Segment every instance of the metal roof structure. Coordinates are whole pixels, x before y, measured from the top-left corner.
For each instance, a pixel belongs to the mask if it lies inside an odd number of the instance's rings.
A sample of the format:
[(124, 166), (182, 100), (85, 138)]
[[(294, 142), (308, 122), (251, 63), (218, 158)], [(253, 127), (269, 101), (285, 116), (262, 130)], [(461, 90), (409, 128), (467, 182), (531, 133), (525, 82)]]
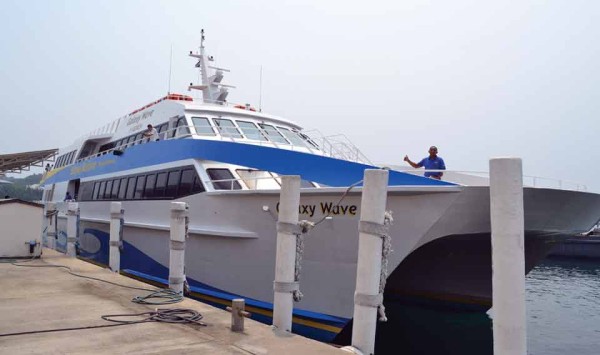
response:
[(31, 166), (42, 167), (46, 161), (50, 162), (54, 161), (56, 155), (59, 149), (49, 149), (47, 150), (33, 151), (8, 154), (0, 154), (0, 176), (6, 173), (19, 173), (23, 171), (29, 171)]

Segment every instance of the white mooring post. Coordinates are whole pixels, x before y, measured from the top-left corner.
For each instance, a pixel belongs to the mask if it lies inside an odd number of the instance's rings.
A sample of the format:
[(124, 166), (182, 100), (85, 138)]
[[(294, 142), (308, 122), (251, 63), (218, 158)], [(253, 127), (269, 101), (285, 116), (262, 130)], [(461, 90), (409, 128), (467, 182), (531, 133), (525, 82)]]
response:
[(291, 332), (292, 328), (293, 298), (293, 291), (299, 289), (294, 277), (295, 272), (296, 250), (296, 235), (292, 233), (293, 227), (298, 225), (300, 196), (300, 176), (295, 175), (293, 176), (282, 176), (282, 180), (280, 196), (279, 212), (276, 254), (276, 260), (274, 290), (273, 321), (273, 326), (282, 331)]
[(68, 256), (76, 256), (76, 251), (75, 244), (77, 240), (77, 236), (79, 227), (79, 210), (78, 203), (74, 202), (69, 202), (67, 208), (67, 247), (66, 251)]
[(109, 246), (110, 250), (109, 255), (109, 266), (112, 271), (116, 272), (120, 272), (120, 252), (122, 245), (122, 238), (124, 218), (124, 211), (122, 208), (122, 202), (111, 202), (110, 211), (111, 220), (110, 221), (110, 239)]
[[(352, 335), (352, 346), (365, 354), (374, 354), (375, 340), (378, 306), (382, 301), (382, 296), (379, 291), (380, 283), (383, 241), (381, 237), (370, 233), (361, 232), (359, 234), (359, 240), (356, 287), (354, 305), (354, 317)], [(364, 184), (361, 201), (361, 210), (360, 223), (367, 225), (378, 225), (383, 226), (385, 217), (385, 210), (387, 197), (388, 171), (384, 170), (366, 169), (364, 177)]]
[(494, 355), (526, 355), (527, 350), (526, 341), (525, 279), (524, 244), (524, 219), (522, 165), (521, 158), (492, 158), (490, 162), (490, 204), (492, 253), (493, 321)]
[(171, 209), (170, 234), (170, 248), (169, 271), (169, 288), (174, 291), (182, 295), (183, 295), (185, 278), (184, 270), (185, 260), (185, 243), (187, 235), (188, 213), (188, 204), (184, 202), (171, 202)]
[(57, 227), (55, 222), (55, 214), (57, 213), (56, 208), (56, 204), (52, 202), (48, 202), (46, 206), (46, 220), (47, 218), (46, 225), (47, 225), (46, 232), (46, 247), (51, 248), (49, 249), (56, 250), (56, 243)]

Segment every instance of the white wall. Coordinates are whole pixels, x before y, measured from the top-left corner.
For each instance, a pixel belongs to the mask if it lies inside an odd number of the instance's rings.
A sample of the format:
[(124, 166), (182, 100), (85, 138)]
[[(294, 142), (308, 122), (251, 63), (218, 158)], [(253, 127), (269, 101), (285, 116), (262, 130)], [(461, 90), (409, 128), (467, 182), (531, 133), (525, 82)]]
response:
[[(41, 243), (41, 236), (43, 208), (29, 205), (18, 202), (9, 202), (0, 204), (0, 257), (29, 257), (33, 255), (29, 253), (29, 245), (27, 244), (31, 239)], [(40, 254), (40, 246), (35, 247), (35, 256)]]

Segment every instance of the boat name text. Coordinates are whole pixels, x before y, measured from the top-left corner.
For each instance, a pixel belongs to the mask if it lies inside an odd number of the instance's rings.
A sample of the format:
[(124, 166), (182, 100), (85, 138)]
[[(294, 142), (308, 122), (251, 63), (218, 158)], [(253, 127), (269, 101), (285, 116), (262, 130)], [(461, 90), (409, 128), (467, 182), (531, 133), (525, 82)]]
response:
[(87, 163), (81, 166), (71, 168), (70, 173), (72, 175), (74, 175), (93, 170), (97, 167), (101, 167), (113, 164), (117, 162), (113, 159), (103, 161), (99, 162), (93, 162)]
[(150, 110), (150, 111), (145, 112), (129, 117), (126, 125), (129, 126), (133, 124), (135, 124), (142, 120), (144, 120), (152, 116), (154, 110)]
[[(319, 206), (319, 210), (322, 214), (341, 215), (350, 215), (355, 216), (357, 213), (357, 209), (358, 209), (356, 205), (336, 205), (332, 202), (320, 202), (319, 205), (313, 204), (299, 205), (299, 215), (307, 215), (312, 218), (317, 210), (317, 206)], [(276, 206), (277, 213), (279, 211), (279, 201)]]

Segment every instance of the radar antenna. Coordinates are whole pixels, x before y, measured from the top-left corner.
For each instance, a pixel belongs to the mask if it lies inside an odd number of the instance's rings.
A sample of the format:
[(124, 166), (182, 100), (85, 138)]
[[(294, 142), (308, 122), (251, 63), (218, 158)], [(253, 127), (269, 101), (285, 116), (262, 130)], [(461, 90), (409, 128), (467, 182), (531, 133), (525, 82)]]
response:
[[(213, 56), (207, 56), (205, 53), (204, 40), (205, 42), (204, 29), (201, 29), (201, 42), (198, 54), (190, 51), (189, 56), (198, 59), (198, 62), (194, 66), (199, 69), (200, 83), (195, 85), (191, 82), (187, 90), (198, 90), (202, 91), (204, 102), (223, 104), (226, 100), (228, 93), (228, 88), (236, 88), (233, 86), (220, 83), (224, 76), (223, 72), (229, 72), (229, 69), (220, 68), (215, 66)], [(214, 62), (211, 64), (208, 62)]]

